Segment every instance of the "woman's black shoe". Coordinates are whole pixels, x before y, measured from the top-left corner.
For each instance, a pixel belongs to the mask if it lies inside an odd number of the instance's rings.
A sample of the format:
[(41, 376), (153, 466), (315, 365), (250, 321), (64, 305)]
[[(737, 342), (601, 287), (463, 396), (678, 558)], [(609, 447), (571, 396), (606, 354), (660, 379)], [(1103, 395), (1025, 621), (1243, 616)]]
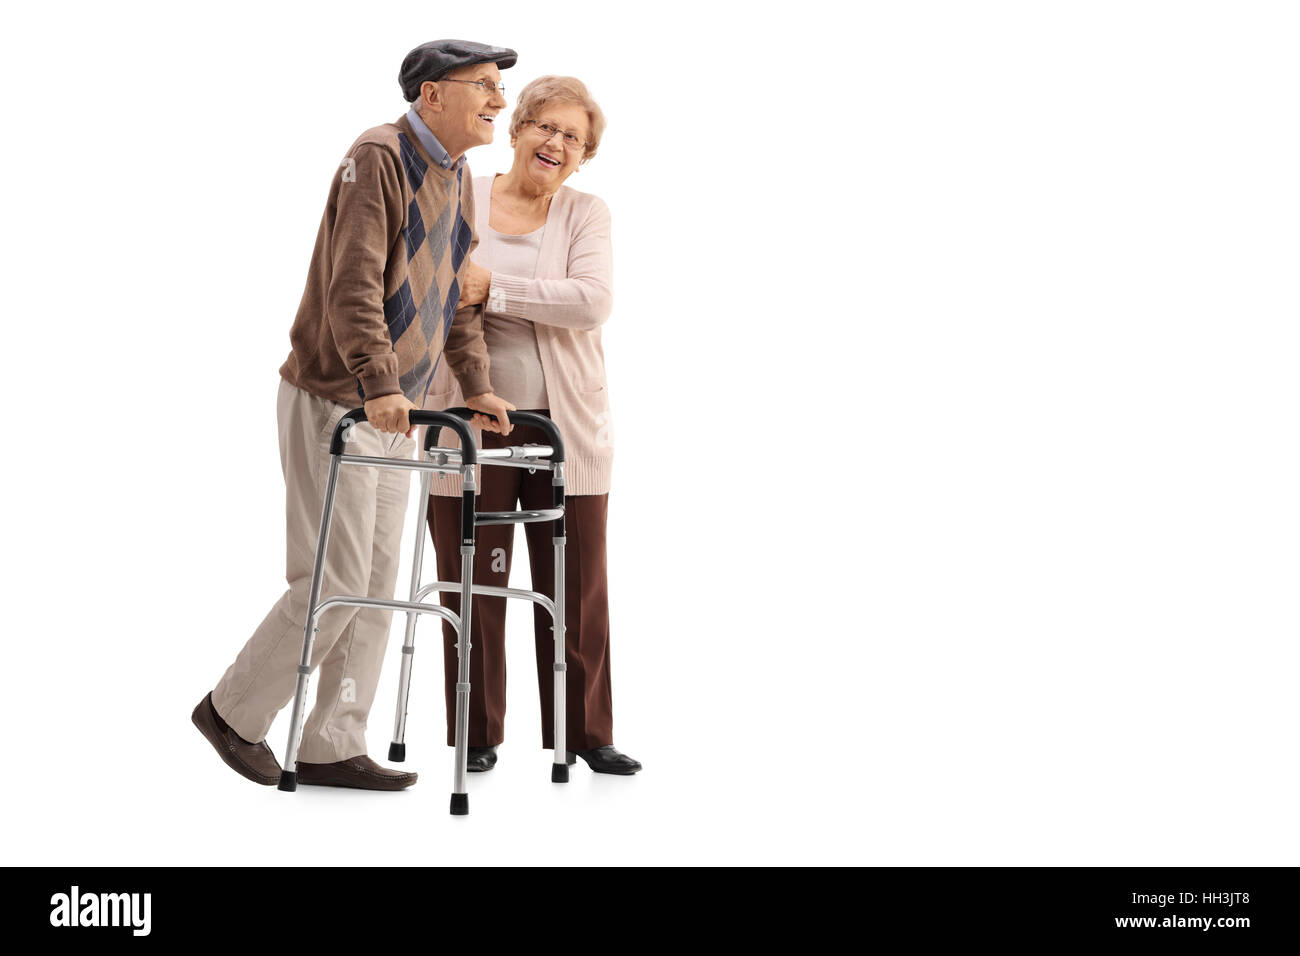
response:
[(606, 745), (595, 749), (584, 751), (569, 751), (566, 755), (566, 763), (573, 764), (575, 755), (581, 757), (594, 772), (621, 775), (629, 775), (634, 774), (642, 769), (641, 763), (615, 749), (613, 745)]
[(492, 770), (497, 762), (496, 746), (490, 747), (467, 747), (467, 772), (484, 772)]

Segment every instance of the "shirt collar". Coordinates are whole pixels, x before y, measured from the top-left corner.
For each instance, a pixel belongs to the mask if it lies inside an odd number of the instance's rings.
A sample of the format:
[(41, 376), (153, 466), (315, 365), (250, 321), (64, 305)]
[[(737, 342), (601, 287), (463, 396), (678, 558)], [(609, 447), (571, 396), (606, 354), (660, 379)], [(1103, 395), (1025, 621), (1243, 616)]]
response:
[(416, 109), (412, 107), (407, 113), (407, 117), (415, 134), (430, 156), (444, 169), (459, 169), (465, 159), (464, 154), (453, 164), (448, 153), (422, 119)]

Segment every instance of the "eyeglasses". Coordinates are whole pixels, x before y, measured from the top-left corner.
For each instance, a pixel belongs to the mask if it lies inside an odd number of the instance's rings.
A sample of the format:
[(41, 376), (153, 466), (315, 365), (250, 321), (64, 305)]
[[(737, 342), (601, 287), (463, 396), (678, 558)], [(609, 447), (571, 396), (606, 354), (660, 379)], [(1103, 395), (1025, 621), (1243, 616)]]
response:
[(587, 142), (581, 139), (572, 132), (562, 130), (550, 124), (537, 122), (533, 120), (525, 120), (524, 123), (532, 126), (548, 141), (558, 133), (562, 134), (562, 138), (564, 147), (575, 151), (586, 148)]
[(489, 95), (499, 94), (504, 95), (506, 90), (505, 85), (499, 85), (490, 80), (482, 80), (468, 81), (444, 78), (436, 82), (456, 82), (479, 86), (485, 92)]

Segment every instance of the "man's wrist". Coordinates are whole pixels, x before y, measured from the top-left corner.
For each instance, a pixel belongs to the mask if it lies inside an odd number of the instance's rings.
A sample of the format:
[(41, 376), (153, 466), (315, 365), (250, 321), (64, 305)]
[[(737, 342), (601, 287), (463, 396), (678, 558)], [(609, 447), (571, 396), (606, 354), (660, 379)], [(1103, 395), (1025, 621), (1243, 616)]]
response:
[(395, 371), (384, 371), (376, 370), (359, 375), (362, 391), (367, 400), (393, 394), (401, 394), (400, 382)]
[(492, 392), (488, 370), (487, 366), (475, 366), (458, 371), (456, 375), (463, 395), (476, 398)]

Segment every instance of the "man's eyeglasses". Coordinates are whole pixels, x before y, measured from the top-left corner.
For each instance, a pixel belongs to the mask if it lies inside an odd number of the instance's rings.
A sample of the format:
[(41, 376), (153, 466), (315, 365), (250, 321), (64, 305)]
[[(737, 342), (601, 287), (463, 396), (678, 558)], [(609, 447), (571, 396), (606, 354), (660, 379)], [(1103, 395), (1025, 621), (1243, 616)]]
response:
[(575, 151), (585, 149), (588, 143), (569, 131), (565, 131), (546, 123), (539, 123), (533, 120), (524, 120), (525, 124), (532, 126), (548, 141), (558, 133), (562, 134), (562, 140), (565, 148)]
[(506, 88), (502, 85), (499, 85), (490, 80), (482, 80), (468, 81), (444, 78), (436, 82), (456, 82), (479, 86), (485, 92), (490, 96), (498, 93), (504, 96)]

